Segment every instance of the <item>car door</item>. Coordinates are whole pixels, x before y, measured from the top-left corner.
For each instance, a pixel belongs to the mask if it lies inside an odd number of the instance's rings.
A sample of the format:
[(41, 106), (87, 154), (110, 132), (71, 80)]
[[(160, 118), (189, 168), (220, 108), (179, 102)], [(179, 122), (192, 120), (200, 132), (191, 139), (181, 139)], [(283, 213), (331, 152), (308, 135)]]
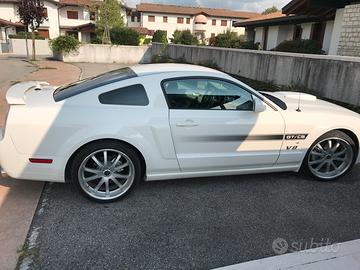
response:
[(281, 114), (271, 107), (266, 105), (266, 111), (259, 113), (254, 111), (254, 95), (239, 85), (225, 79), (209, 77), (187, 77), (167, 80), (161, 83), (169, 106), (169, 120), (176, 153), (180, 167), (182, 171), (207, 171), (240, 169), (273, 166), (278, 159), (283, 139), (285, 125)]

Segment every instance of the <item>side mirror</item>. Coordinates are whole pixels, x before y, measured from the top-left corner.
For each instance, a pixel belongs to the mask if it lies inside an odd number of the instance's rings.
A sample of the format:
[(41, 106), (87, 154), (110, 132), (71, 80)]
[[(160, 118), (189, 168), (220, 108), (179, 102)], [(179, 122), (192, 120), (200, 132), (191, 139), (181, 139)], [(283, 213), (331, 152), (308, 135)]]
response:
[(258, 113), (266, 111), (266, 106), (264, 102), (257, 97), (254, 97), (254, 112)]

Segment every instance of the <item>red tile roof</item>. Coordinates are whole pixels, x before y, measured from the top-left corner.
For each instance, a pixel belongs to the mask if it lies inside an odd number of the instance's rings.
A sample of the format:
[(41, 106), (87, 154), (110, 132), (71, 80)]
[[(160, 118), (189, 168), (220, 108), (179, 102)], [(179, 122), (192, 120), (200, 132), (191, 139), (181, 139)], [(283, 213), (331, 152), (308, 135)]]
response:
[(139, 33), (141, 35), (148, 35), (153, 36), (154, 32), (153, 30), (149, 30), (148, 28), (142, 27), (129, 27)]
[(286, 17), (290, 17), (285, 14), (282, 14), (280, 10), (279, 12), (269, 13), (271, 14), (262, 15), (249, 19), (234, 23), (234, 26), (238, 26), (242, 27), (244, 26), (256, 24), (269, 22), (276, 21), (279, 19)]
[(94, 3), (94, 1), (90, 0), (60, 0), (60, 4), (63, 5), (80, 6), (88, 6)]
[(21, 27), (25, 26), (20, 22), (13, 22), (6, 20), (0, 18), (0, 27), (1, 25), (6, 26), (10, 26)]
[(233, 18), (244, 19), (253, 18), (260, 15), (259, 13), (240, 11), (236, 11), (225, 9), (220, 9), (200, 7), (190, 7), (186, 6), (168, 5), (156, 4), (146, 3), (142, 3), (137, 6), (137, 11), (143, 12), (164, 13), (176, 14), (189, 15), (196, 15), (202, 13), (204, 13), (209, 16), (218, 17)]

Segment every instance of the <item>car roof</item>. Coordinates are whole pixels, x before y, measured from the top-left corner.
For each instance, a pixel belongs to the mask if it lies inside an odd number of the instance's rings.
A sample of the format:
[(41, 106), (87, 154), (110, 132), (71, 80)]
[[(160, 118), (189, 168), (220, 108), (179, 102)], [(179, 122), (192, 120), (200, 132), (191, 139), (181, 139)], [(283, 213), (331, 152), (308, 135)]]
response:
[(139, 76), (142, 76), (163, 73), (184, 72), (206, 72), (210, 73), (223, 74), (220, 71), (209, 68), (202, 66), (186, 64), (173, 64), (168, 63), (164, 64), (149, 64), (137, 65), (130, 68)]

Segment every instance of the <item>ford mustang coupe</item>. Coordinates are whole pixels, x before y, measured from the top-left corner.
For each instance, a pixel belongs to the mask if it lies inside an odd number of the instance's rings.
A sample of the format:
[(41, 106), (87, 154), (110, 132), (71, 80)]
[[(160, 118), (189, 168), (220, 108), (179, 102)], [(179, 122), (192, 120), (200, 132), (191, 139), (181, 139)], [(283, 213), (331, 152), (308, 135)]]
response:
[(57, 182), (71, 182), (88, 198), (101, 202), (113, 201), (123, 197), (142, 179), (149, 181), (181, 178), (292, 171), (302, 171), (318, 179), (326, 181), (334, 180), (346, 174), (359, 161), (360, 115), (333, 104), (320, 100), (309, 94), (285, 92), (260, 93), (225, 73), (199, 66), (175, 64), (150, 64), (116, 70), (62, 87), (54, 87), (45, 82), (24, 82), (14, 85), (8, 90), (6, 98), (10, 106), (5, 129), (0, 129), (0, 166), (12, 178)]

